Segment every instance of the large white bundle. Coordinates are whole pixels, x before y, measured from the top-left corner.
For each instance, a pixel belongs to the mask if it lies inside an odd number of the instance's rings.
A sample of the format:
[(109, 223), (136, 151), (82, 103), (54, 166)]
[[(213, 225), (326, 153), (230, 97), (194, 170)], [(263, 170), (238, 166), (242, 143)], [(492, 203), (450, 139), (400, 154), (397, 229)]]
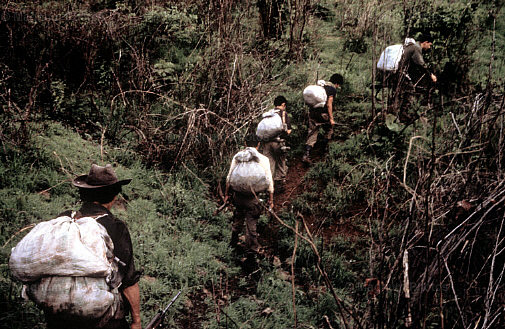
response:
[(121, 296), (117, 289), (111, 289), (104, 278), (76, 277), (58, 277), (46, 277), (34, 283), (30, 283), (26, 285), (26, 295), (39, 306), (53, 314), (64, 314), (66, 319), (76, 318), (74, 320), (101, 319), (104, 323), (114, 316), (119, 317), (118, 310), (122, 310), (121, 305)]
[(397, 44), (398, 45), (393, 45), (386, 47), (384, 51), (381, 54), (379, 59), (377, 63), (377, 68), (383, 71), (388, 71), (397, 72), (401, 58), (403, 54), (403, 45)]
[(312, 108), (321, 108), (325, 106), (327, 100), (327, 96), (326, 92), (322, 86), (316, 85), (308, 85), (303, 91), (303, 98), (306, 104)]
[(262, 114), (262, 118), (263, 118), (260, 122), (257, 127), (256, 134), (259, 138), (263, 140), (267, 140), (275, 137), (281, 133), (284, 129), (283, 123), (281, 118), (279, 114), (277, 113), (275, 109), (269, 111)]
[(260, 192), (268, 189), (270, 182), (265, 170), (261, 165), (255, 149), (251, 148), (247, 148), (247, 149), (238, 153), (234, 157), (237, 163), (231, 174), (229, 181), (230, 186), (236, 191), (241, 192)]
[(39, 223), (13, 248), (9, 262), (9, 266), (14, 277), (23, 282), (31, 282), (47, 276), (69, 276), (106, 277), (110, 275), (112, 271), (111, 263), (113, 244), (104, 227), (93, 218), (87, 217), (75, 220), (67, 216), (63, 216), (52, 220)]

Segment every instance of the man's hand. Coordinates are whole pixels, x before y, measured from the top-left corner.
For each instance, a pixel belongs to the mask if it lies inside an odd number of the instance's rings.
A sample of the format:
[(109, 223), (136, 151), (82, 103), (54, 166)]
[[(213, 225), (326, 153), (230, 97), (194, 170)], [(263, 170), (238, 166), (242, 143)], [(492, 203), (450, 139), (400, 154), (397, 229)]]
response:
[(437, 81), (437, 77), (433, 74), (431, 74), (431, 78), (434, 83), (438, 82)]
[(330, 122), (331, 125), (335, 125), (335, 122), (333, 118), (331, 118), (329, 122)]
[(226, 194), (223, 199), (223, 203), (226, 204), (228, 200), (229, 196), (230, 195)]

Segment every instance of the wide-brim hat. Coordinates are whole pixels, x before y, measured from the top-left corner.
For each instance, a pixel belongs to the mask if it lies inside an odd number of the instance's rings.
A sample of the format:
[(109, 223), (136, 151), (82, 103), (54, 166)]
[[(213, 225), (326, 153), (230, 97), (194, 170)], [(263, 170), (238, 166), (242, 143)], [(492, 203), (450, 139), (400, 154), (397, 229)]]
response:
[(87, 175), (82, 175), (74, 179), (72, 182), (73, 185), (79, 188), (87, 188), (89, 189), (98, 188), (115, 185), (125, 185), (130, 183), (132, 179), (118, 180), (116, 173), (113, 169), (112, 165), (108, 164), (105, 167), (92, 164), (90, 171)]

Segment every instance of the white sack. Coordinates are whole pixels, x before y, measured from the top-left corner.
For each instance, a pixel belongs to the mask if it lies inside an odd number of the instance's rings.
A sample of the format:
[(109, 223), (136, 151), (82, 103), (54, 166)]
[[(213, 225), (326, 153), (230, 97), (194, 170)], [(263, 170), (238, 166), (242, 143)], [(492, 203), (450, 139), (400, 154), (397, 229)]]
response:
[(406, 38), (404, 41), (404, 45), (405, 47), (416, 43), (415, 39), (411, 38)]
[(384, 51), (381, 54), (379, 59), (377, 63), (377, 68), (383, 71), (390, 71), (394, 72), (398, 69), (401, 58), (403, 54), (403, 45), (397, 44), (398, 45), (393, 45), (386, 47)]
[(303, 98), (306, 104), (312, 108), (321, 108), (325, 106), (327, 100), (327, 96), (326, 92), (322, 86), (314, 85), (309, 85), (304, 89), (303, 94)]
[(240, 152), (235, 155), (235, 159), (237, 163), (231, 174), (229, 181), (230, 186), (236, 191), (241, 192), (251, 192), (251, 190), (257, 193), (268, 189), (269, 185), (269, 181), (265, 169), (260, 165), (258, 157), (255, 154), (255, 150), (247, 149)]
[(263, 140), (267, 140), (275, 137), (281, 133), (284, 129), (283, 123), (281, 118), (279, 114), (273, 109), (265, 113), (263, 113), (262, 118), (263, 118), (260, 122), (257, 127), (256, 134), (259, 138)]
[(114, 316), (117, 318), (119, 315), (116, 311), (121, 310), (121, 296), (117, 289), (111, 290), (104, 278), (76, 277), (46, 277), (34, 283), (26, 284), (26, 295), (39, 306), (53, 314), (63, 313), (66, 318), (74, 317), (77, 319), (101, 319), (105, 322)]
[(113, 244), (104, 227), (90, 217), (85, 217), (74, 221), (71, 217), (63, 216), (52, 220), (39, 223), (13, 248), (9, 262), (9, 266), (14, 277), (23, 282), (31, 282), (47, 276), (69, 276), (106, 277), (111, 275), (112, 269), (111, 265)]

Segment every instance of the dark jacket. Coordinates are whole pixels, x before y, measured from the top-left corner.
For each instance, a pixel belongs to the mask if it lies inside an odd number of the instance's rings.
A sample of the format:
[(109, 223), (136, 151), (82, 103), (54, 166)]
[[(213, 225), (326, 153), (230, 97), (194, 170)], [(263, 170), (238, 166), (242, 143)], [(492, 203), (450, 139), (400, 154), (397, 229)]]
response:
[(416, 43), (412, 43), (404, 47), (404, 51), (401, 62), (401, 72), (406, 75), (410, 82), (417, 86), (420, 79), (430, 77), (430, 73), (422, 55), (422, 49), (420, 45)]

